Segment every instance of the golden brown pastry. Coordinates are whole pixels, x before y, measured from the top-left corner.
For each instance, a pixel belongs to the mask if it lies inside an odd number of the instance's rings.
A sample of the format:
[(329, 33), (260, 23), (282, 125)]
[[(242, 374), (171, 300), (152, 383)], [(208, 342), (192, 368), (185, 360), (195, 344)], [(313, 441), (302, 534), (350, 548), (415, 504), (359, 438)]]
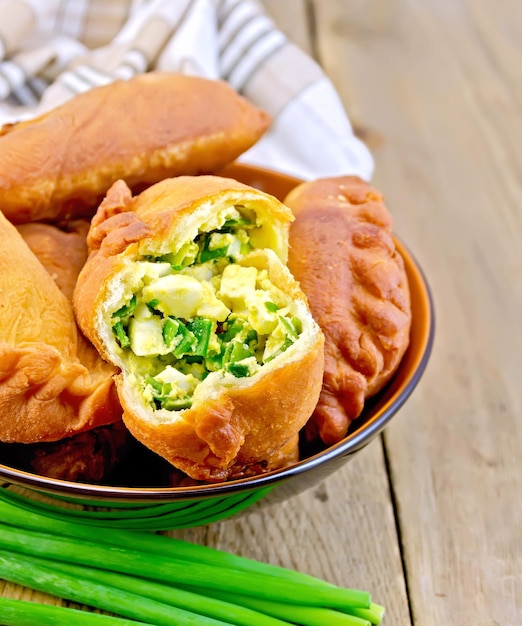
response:
[[(0, 447), (0, 458), (2, 462), (40, 475), (63, 480), (91, 483), (100, 483), (107, 479), (115, 468), (119, 466), (129, 450), (131, 438), (122, 420), (110, 424), (96, 427), (58, 441), (29, 444), (5, 444)], [(66, 231), (50, 224), (32, 223), (19, 225), (17, 229), (26, 243), (53, 279), (60, 290), (72, 304), (72, 297), (78, 274), (86, 261), (88, 252), (86, 239), (90, 224), (87, 220), (75, 220), (66, 224)], [(77, 352), (80, 361), (88, 371), (106, 371), (108, 380), (114, 375), (114, 369), (102, 362), (93, 345), (79, 332)], [(118, 408), (116, 393), (112, 393), (113, 400)]]
[(51, 276), (63, 294), (72, 302), (72, 296), (78, 275), (88, 257), (87, 238), (90, 222), (86, 220), (75, 220), (67, 223), (67, 230), (63, 230), (53, 225), (33, 222), (17, 226), (18, 231), (26, 243)]
[[(50, 224), (38, 223), (30, 223), (17, 226), (18, 230), (25, 242), (53, 279), (60, 290), (68, 299), (71, 309), (73, 294), (77, 278), (88, 257), (87, 237), (91, 223), (86, 220), (74, 220), (67, 223), (67, 231)], [(77, 356), (84, 367), (89, 371), (99, 372), (105, 371), (109, 379), (115, 372), (114, 368), (108, 367), (94, 347), (81, 333), (77, 333)]]
[(79, 325), (103, 356), (123, 370), (117, 381), (126, 426), (139, 441), (194, 479), (212, 481), (235, 478), (280, 467), (296, 460), (297, 434), (311, 414), (319, 396), (323, 369), (323, 335), (310, 314), (304, 295), (286, 267), (288, 226), (292, 213), (275, 198), (233, 180), (212, 176), (167, 178), (134, 198), (124, 182), (114, 184), (94, 217), (89, 237), (91, 254), (78, 279), (73, 300)]
[(122, 178), (132, 187), (149, 185), (169, 176), (184, 174), (211, 173), (232, 161), (256, 142), (268, 127), (269, 117), (239, 95), (224, 82), (177, 74), (151, 72), (95, 89), (77, 96), (59, 107), (35, 119), (5, 126), (0, 131), (0, 194), (4, 215), (15, 224), (33, 221), (51, 221), (92, 215), (102, 197), (115, 180)]
[(103, 424), (108, 424), (120, 420), (121, 410), (116, 396), (112, 376), (116, 369), (101, 360), (92, 347), (80, 337), (75, 321), (71, 304), (10, 222), (0, 212), (0, 310), (3, 314), (0, 329), (0, 441), (27, 443), (58, 440)]
[(402, 258), (396, 249), (392, 235), (392, 221), (381, 194), (357, 177), (345, 176), (304, 183), (295, 188), (284, 200), (296, 217), (290, 228), (290, 248), (288, 266), (306, 294), (314, 317), (325, 334), (325, 367), (323, 387), (318, 405), (306, 429), (310, 440), (319, 434), (325, 444), (335, 443), (346, 435), (350, 422), (360, 415), (366, 399), (381, 390), (395, 372), (408, 345), (411, 316), (409, 289)]

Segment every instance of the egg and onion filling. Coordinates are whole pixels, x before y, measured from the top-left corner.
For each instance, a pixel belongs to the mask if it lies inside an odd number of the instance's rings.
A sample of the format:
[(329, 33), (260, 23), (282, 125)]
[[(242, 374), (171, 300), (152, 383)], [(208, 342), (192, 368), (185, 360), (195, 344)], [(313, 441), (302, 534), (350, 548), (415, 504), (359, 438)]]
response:
[(290, 298), (271, 282), (266, 271), (247, 264), (238, 264), (256, 245), (260, 228), (253, 213), (239, 204), (224, 210), (217, 225), (210, 230), (201, 229), (195, 239), (183, 245), (177, 252), (156, 256), (145, 256), (133, 264), (134, 291), (112, 316), (112, 330), (117, 343), (122, 350), (146, 401), (152, 408), (174, 411), (190, 408), (196, 387), (209, 376), (250, 377), (293, 344), (302, 332), (302, 322), (296, 315)]

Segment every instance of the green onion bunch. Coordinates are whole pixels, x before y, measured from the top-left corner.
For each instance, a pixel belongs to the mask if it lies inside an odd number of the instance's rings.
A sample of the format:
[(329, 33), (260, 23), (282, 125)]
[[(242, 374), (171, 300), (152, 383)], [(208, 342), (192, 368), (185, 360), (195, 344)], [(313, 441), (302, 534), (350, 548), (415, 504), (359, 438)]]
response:
[(6, 502), (0, 503), (0, 555), (0, 578), (29, 588), (110, 613), (110, 615), (0, 597), (0, 625), (5, 626), (127, 626), (138, 625), (173, 626), (283, 626), (289, 624), (305, 626), (370, 626), (382, 623), (384, 608), (373, 602), (369, 593), (340, 587), (305, 574), (238, 556), (219, 550), (148, 532), (95, 527), (82, 523), (55, 519), (14, 506)]

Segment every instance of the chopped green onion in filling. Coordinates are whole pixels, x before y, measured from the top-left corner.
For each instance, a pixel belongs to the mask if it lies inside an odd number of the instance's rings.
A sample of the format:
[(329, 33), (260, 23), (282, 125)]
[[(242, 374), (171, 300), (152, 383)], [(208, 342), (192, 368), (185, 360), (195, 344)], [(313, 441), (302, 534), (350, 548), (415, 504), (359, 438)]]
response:
[(155, 257), (149, 255), (138, 261), (143, 279), (136, 291), (112, 316), (112, 330), (117, 343), (135, 367), (145, 399), (154, 408), (175, 411), (190, 408), (196, 386), (211, 373), (230, 374), (238, 379), (253, 376), (264, 365), (289, 348), (302, 332), (302, 321), (294, 315), (290, 299), (271, 283), (265, 270), (237, 264), (252, 248), (250, 236), (257, 228), (254, 218), (245, 207), (237, 206), (227, 212), (219, 228), (198, 234), (194, 241), (183, 245), (178, 252)]

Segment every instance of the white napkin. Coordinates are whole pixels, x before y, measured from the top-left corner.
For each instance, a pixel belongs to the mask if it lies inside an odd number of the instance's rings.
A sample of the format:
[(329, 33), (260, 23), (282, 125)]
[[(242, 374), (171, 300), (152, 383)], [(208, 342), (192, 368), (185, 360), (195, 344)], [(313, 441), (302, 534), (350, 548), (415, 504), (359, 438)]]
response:
[(270, 114), (273, 121), (271, 129), (259, 142), (241, 157), (244, 162), (279, 170), (308, 180), (326, 176), (354, 174), (369, 181), (373, 170), (373, 160), (366, 146), (356, 138), (336, 90), (317, 63), (286, 38), (255, 0), (73, 0), (0, 0), (0, 124), (34, 117), (93, 87), (155, 69), (226, 80), (240, 93)]

